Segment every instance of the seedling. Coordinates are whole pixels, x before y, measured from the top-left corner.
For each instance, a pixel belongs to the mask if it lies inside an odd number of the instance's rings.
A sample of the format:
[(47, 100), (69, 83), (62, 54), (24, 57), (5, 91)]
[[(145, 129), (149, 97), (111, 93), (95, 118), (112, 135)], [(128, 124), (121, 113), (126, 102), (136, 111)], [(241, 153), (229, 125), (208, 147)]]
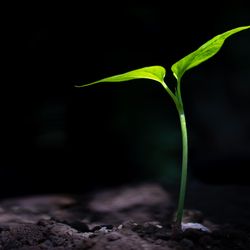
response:
[(243, 30), (250, 28), (250, 26), (241, 26), (243, 27), (238, 27), (218, 35), (209, 40), (196, 50), (183, 58), (172, 65), (171, 69), (175, 78), (177, 82), (174, 91), (171, 90), (165, 82), (164, 79), (166, 71), (164, 67), (160, 66), (153, 66), (145, 67), (127, 72), (128, 73), (120, 74), (109, 77), (84, 85), (75, 87), (84, 87), (93, 85), (98, 83), (107, 82), (120, 82), (132, 80), (137, 79), (150, 79), (160, 83), (164, 88), (170, 96), (175, 104), (179, 115), (181, 129), (182, 139), (182, 166), (179, 197), (178, 206), (176, 215), (176, 219), (174, 225), (175, 229), (181, 229), (181, 225), (182, 221), (185, 197), (186, 193), (187, 172), (188, 158), (188, 140), (186, 122), (181, 92), (181, 80), (185, 72), (190, 69), (198, 65), (207, 60), (213, 56), (219, 51), (223, 44), (226, 39), (232, 35)]

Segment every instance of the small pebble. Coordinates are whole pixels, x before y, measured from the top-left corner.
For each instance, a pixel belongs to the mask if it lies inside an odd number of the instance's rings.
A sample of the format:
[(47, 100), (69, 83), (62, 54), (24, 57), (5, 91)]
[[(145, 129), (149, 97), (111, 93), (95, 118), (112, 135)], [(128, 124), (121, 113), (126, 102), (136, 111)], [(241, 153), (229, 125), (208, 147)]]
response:
[(188, 229), (195, 229), (200, 230), (206, 232), (210, 232), (210, 230), (206, 227), (199, 223), (182, 223), (181, 226), (182, 226), (182, 230), (183, 232), (187, 230)]
[(105, 227), (107, 229), (113, 229), (113, 225), (109, 224), (103, 224), (105, 225), (101, 225), (101, 227)]
[(100, 227), (102, 228), (98, 231), (100, 232), (107, 233), (111, 231), (105, 227)]
[(156, 227), (162, 229), (160, 228), (164, 228), (160, 225), (155, 225)]
[(121, 234), (120, 234), (116, 232), (112, 232), (108, 234), (107, 235), (107, 239), (110, 241), (114, 241), (120, 239), (122, 237)]

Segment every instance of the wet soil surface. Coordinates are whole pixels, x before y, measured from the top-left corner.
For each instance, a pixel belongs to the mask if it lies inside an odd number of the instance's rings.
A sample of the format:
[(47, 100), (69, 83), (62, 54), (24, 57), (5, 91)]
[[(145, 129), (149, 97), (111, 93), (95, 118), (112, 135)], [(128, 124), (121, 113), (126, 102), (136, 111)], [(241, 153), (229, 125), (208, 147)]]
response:
[(183, 250), (210, 249), (214, 250), (223, 249), (227, 250), (234, 249), (250, 249), (250, 208), (249, 187), (236, 187), (228, 186), (218, 187), (195, 183), (190, 186), (186, 204), (187, 210), (185, 211), (184, 222), (193, 222), (200, 223), (208, 228), (209, 232), (202, 231), (197, 229), (188, 229), (179, 234), (173, 234), (171, 225), (173, 220), (177, 197), (174, 191), (155, 183), (144, 183), (136, 185), (131, 185), (90, 192), (86, 195), (57, 194), (53, 195), (42, 195), (5, 199), (0, 202), (0, 250), (32, 250), (49, 249), (54, 250), (71, 249), (79, 250), (83, 249), (96, 250), (114, 249), (121, 250), (161, 250), (174, 249)]

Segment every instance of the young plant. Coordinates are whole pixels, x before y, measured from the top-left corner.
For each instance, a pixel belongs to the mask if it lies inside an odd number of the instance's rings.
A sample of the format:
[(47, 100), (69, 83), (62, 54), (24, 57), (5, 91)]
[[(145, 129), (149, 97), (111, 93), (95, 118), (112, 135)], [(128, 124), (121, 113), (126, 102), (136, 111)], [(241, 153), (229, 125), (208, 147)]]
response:
[(181, 92), (181, 80), (185, 72), (190, 69), (198, 65), (207, 60), (213, 56), (219, 51), (223, 44), (226, 39), (232, 35), (243, 30), (250, 28), (250, 26), (242, 26), (230, 30), (214, 37), (205, 43), (196, 50), (183, 58), (172, 65), (171, 69), (175, 78), (177, 82), (173, 92), (164, 81), (165, 73), (166, 71), (164, 67), (160, 66), (153, 66), (145, 67), (127, 72), (127, 73), (120, 74), (102, 79), (88, 84), (75, 87), (84, 87), (93, 85), (98, 83), (107, 82), (120, 82), (132, 80), (137, 79), (150, 79), (160, 83), (171, 97), (177, 109), (179, 116), (181, 129), (182, 139), (182, 166), (179, 197), (177, 212), (176, 215), (176, 220), (174, 224), (175, 229), (181, 230), (181, 225), (183, 214), (184, 205), (186, 190), (187, 175), (188, 155), (188, 140), (186, 122), (184, 109)]

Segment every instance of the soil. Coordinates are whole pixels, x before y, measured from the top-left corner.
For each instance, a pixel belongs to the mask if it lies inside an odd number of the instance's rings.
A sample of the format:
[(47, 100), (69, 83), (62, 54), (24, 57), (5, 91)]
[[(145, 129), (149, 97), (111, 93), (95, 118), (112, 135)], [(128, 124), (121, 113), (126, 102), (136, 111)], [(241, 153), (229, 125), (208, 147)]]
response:
[(234, 249), (250, 249), (250, 202), (249, 195), (250, 187), (236, 186), (212, 186), (196, 182), (190, 184), (186, 204), (187, 210), (185, 211), (184, 222), (193, 222), (200, 223), (208, 228), (209, 232), (196, 229), (188, 229), (178, 234), (172, 234), (172, 223), (176, 206), (177, 197), (175, 188), (167, 187), (157, 183), (143, 183), (135, 185), (124, 185), (119, 187), (96, 190), (83, 195), (61, 194), (48, 194), (5, 199), (0, 202), (0, 249), (7, 250), (38, 250), (43, 249), (60, 250), (64, 249), (71, 250), (79, 250), (83, 249), (94, 250), (163, 250), (172, 249), (177, 250), (209, 249), (216, 250), (223, 249), (227, 250)]

